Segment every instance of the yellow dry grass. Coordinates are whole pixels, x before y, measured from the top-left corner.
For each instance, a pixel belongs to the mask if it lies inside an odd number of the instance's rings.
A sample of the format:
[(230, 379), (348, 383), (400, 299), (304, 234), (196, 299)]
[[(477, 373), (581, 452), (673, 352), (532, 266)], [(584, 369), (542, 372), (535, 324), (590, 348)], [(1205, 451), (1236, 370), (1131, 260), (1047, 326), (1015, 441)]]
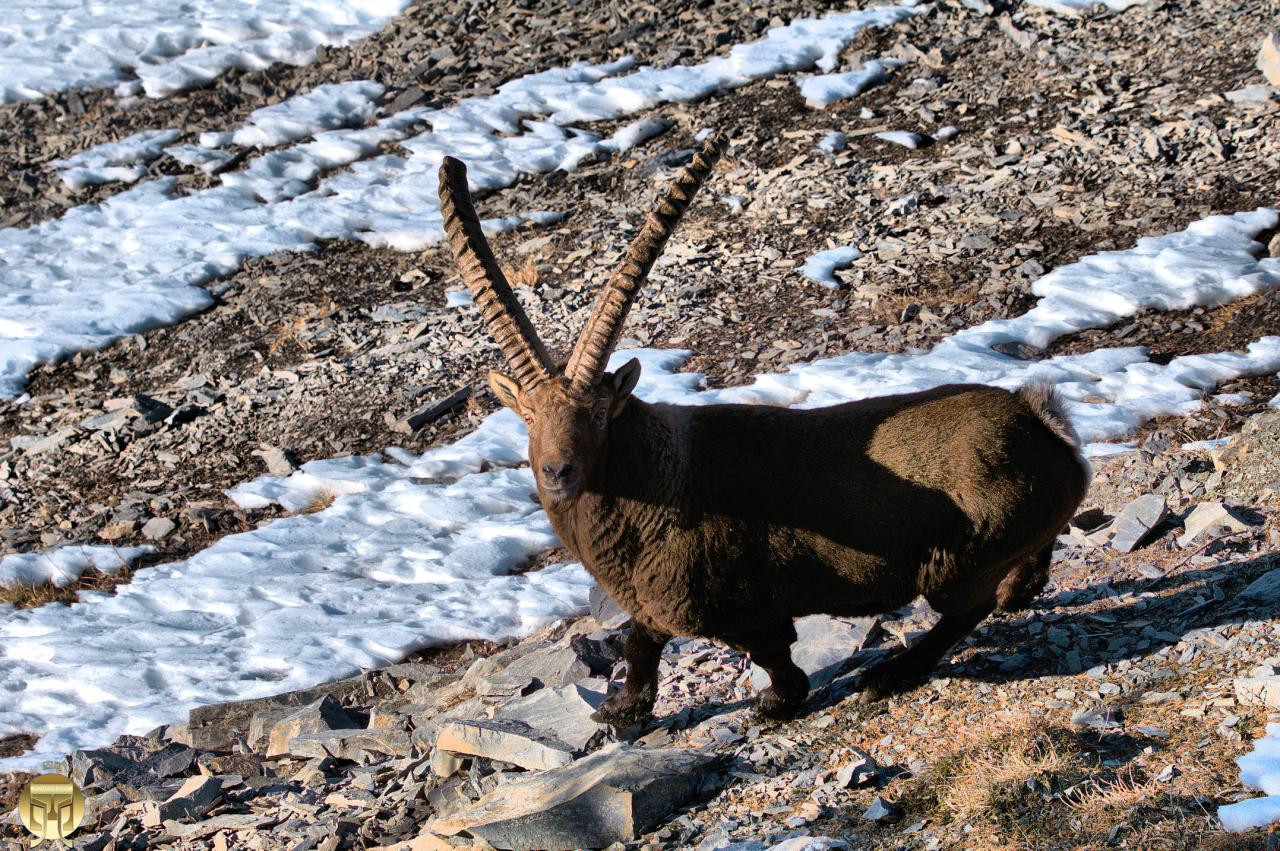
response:
[(105, 573), (96, 569), (87, 570), (78, 577), (65, 585), (57, 585), (50, 581), (34, 583), (18, 583), (0, 584), (0, 603), (7, 603), (18, 609), (26, 609), (53, 603), (71, 603), (79, 600), (79, 592), (87, 590), (110, 593), (119, 585), (130, 582), (134, 571), (133, 567), (117, 554), (121, 566), (113, 573)]
[(334, 503), (337, 495), (332, 492), (323, 490), (316, 493), (311, 499), (306, 506), (296, 512), (296, 514), (313, 514), (328, 508)]

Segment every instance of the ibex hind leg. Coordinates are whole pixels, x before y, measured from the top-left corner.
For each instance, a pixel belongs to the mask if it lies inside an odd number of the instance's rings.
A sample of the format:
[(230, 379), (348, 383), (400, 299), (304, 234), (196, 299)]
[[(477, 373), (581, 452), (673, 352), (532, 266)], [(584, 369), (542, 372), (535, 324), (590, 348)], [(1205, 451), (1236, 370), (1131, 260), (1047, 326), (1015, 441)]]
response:
[(624, 644), (623, 652), (627, 667), (626, 679), (622, 688), (603, 703), (592, 716), (593, 720), (621, 729), (640, 723), (648, 718), (656, 701), (658, 685), (658, 671), (662, 650), (671, 635), (643, 625), (633, 620), (631, 624), (631, 630)]
[(861, 681), (862, 692), (861, 699), (864, 703), (874, 701), (910, 689), (929, 676), (949, 650), (960, 640), (971, 632), (994, 608), (994, 602), (961, 612), (946, 614), (919, 640), (908, 648), (893, 655), (870, 668), (864, 674)]
[(731, 645), (746, 651), (754, 664), (758, 665), (768, 673), (771, 684), (758, 695), (755, 714), (758, 718), (769, 721), (785, 720), (794, 717), (802, 708), (809, 692), (809, 678), (793, 661), (790, 648), (797, 638), (793, 622), (788, 621), (772, 630), (759, 632), (745, 639), (730, 641)]
[(1043, 591), (1048, 582), (1053, 545), (1049, 545), (1034, 557), (1011, 570), (1000, 583), (997, 592), (997, 607), (1004, 612), (1015, 612), (1029, 608), (1034, 601)]

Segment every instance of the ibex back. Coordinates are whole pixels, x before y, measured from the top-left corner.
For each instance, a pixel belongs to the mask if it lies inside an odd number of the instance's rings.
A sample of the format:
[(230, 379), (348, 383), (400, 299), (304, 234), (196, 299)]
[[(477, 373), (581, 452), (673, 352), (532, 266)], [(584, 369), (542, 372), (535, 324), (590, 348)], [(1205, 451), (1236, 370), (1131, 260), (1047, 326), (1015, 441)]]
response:
[(539, 496), (559, 537), (602, 586), (633, 618), (624, 651), (628, 666), (625, 684), (596, 712), (598, 720), (624, 727), (647, 718), (656, 698), (658, 661), (665, 642), (674, 635), (703, 635), (747, 652), (771, 677), (756, 707), (765, 718), (785, 718), (799, 711), (808, 693), (808, 679), (790, 658), (794, 618), (808, 614), (863, 615), (892, 611), (921, 594), (942, 618), (919, 642), (876, 665), (862, 679), (865, 700), (908, 688), (929, 674), (946, 652), (993, 610), (1025, 608), (1046, 584), (1052, 543), (1086, 492), (1089, 473), (1068, 422), (1047, 386), (1013, 392), (979, 385), (956, 385), (808, 410), (742, 405), (682, 406), (646, 403), (631, 396), (640, 371), (634, 359), (612, 374), (604, 371), (630, 305), (675, 225), (728, 143), (718, 134), (710, 138), (663, 196), (602, 293), (563, 370), (552, 360), (516, 300), (481, 231), (460, 161), (446, 157), (440, 173), (441, 200), (449, 241), (477, 305), (514, 375), (489, 374), (492, 390), (528, 424), (530, 457)]

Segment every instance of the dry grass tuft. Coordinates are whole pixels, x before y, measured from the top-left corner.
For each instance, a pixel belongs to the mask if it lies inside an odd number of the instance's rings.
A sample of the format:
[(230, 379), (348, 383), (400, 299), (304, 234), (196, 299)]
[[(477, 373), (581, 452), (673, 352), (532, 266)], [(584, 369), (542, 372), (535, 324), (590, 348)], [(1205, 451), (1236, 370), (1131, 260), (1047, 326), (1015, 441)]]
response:
[(297, 339), (297, 335), (304, 330), (310, 322), (324, 319), (337, 311), (337, 305), (332, 302), (325, 307), (314, 307), (291, 321), (281, 323), (278, 329), (272, 336), (268, 346), (268, 354), (275, 354), (290, 341), (296, 342), (302, 350), (308, 350)]
[(517, 268), (508, 267), (504, 269), (512, 287), (521, 286), (532, 287), (537, 284), (539, 277), (533, 257), (529, 255), (521, 267)]
[(80, 591), (95, 591), (112, 594), (117, 586), (130, 583), (137, 568), (145, 564), (145, 556), (131, 565), (119, 556), (121, 566), (113, 573), (105, 573), (96, 569), (89, 569), (68, 584), (60, 586), (48, 581), (29, 584), (14, 583), (0, 585), (0, 603), (7, 603), (18, 609), (32, 608), (53, 603), (69, 604), (78, 601)]
[(1028, 714), (1023, 713), (1004, 717), (997, 716), (991, 725), (959, 730), (957, 749), (936, 767), (944, 776), (934, 776), (940, 805), (960, 821), (985, 820), (1008, 806), (1011, 789), (1024, 789), (1028, 781), (1036, 780), (1050, 783), (1061, 774), (1080, 767), (1063, 744), (1064, 731)]
[(295, 513), (302, 515), (317, 513), (330, 507), (336, 499), (337, 494), (329, 491), (321, 491), (314, 495), (308, 504)]
[(1161, 794), (1161, 786), (1155, 779), (1143, 779), (1140, 773), (1130, 766), (1120, 771), (1113, 778), (1094, 777), (1064, 792), (1062, 796), (1064, 802), (1088, 821), (1100, 821), (1110, 814), (1129, 809), (1154, 800)]

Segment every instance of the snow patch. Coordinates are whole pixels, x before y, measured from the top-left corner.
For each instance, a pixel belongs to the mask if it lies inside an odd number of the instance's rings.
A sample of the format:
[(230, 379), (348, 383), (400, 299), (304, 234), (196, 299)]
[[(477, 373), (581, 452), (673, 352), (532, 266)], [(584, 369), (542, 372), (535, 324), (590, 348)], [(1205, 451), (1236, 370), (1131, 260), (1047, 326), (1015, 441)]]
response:
[(257, 109), (250, 114), (245, 125), (233, 131), (206, 132), (199, 135), (200, 146), (216, 149), (231, 144), (247, 147), (269, 148), (310, 137), (322, 131), (362, 125), (372, 117), (385, 88), (375, 81), (358, 80), (332, 84), (326, 84), (277, 104)]
[(185, 0), (181, 3), (158, 3), (151, 0), (116, 0), (106, 3), (83, 0), (8, 0), (0, 25), (0, 102), (28, 100), (72, 88), (124, 84), (120, 94), (135, 93), (139, 87), (154, 98), (207, 83), (230, 69), (261, 70), (276, 62), (298, 65), (311, 61), (318, 46), (340, 46), (374, 33), (409, 4), (409, 0)]
[(1105, 6), (1110, 12), (1120, 12), (1137, 5), (1144, 5), (1147, 0), (1027, 0), (1029, 5), (1043, 8), (1061, 15), (1072, 16), (1077, 16), (1098, 5)]
[(144, 554), (154, 551), (153, 546), (121, 547), (94, 545), (74, 545), (43, 552), (12, 554), (0, 558), (0, 586), (14, 585), (31, 586), (48, 582), (58, 587), (66, 587), (76, 580), (87, 570), (95, 569), (105, 574), (114, 574)]
[(828, 289), (837, 289), (840, 285), (833, 273), (839, 269), (847, 268), (863, 255), (857, 248), (850, 246), (842, 246), (818, 252), (807, 258), (801, 270), (802, 275), (812, 281)]
[(182, 136), (181, 131), (169, 129), (145, 130), (115, 142), (99, 144), (67, 158), (50, 161), (50, 166), (58, 170), (64, 183), (76, 192), (86, 186), (118, 181), (133, 183), (145, 174), (144, 164), (159, 157), (167, 145)]
[(1218, 816), (1225, 830), (1232, 832), (1241, 832), (1266, 827), (1280, 820), (1280, 723), (1268, 723), (1265, 728), (1265, 734), (1255, 741), (1253, 751), (1240, 757), (1236, 761), (1240, 768), (1240, 781), (1244, 786), (1261, 791), (1265, 796), (1219, 807)]
[(906, 131), (882, 131), (874, 134), (875, 138), (911, 149), (918, 149), (925, 142), (925, 138), (917, 133)]
[(893, 64), (891, 60), (872, 60), (864, 63), (863, 69), (849, 72), (809, 76), (796, 81), (802, 95), (809, 106), (816, 108), (824, 107), (841, 100), (856, 96), (873, 86), (888, 80), (888, 69)]

